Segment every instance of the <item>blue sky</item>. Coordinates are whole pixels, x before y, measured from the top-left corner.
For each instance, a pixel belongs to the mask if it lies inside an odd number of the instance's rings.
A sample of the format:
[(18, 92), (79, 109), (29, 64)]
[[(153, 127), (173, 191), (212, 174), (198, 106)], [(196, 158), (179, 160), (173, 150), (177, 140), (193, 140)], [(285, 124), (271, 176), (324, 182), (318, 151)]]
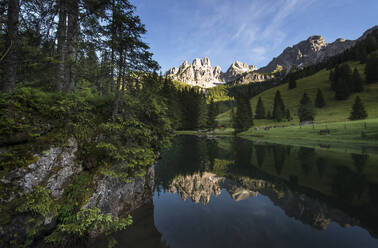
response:
[(328, 42), (332, 42), (338, 38), (357, 39), (365, 30), (378, 24), (378, 0), (130, 0), (137, 8), (137, 12), (148, 31), (143, 39), (149, 44), (154, 55), (154, 59), (158, 61), (164, 72), (171, 67), (181, 65), (183, 61), (187, 60), (191, 63), (194, 58), (208, 56), (213, 66), (220, 65), (224, 71), (236, 60), (261, 67), (267, 64), (273, 57), (277, 56), (287, 47), (307, 38), (312, 35), (322, 35)]

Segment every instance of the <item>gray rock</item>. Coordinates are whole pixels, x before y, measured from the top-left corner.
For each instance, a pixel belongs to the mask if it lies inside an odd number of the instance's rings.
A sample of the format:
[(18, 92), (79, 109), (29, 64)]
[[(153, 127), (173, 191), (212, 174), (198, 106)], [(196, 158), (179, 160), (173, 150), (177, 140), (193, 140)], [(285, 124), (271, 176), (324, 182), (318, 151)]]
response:
[(148, 170), (145, 176), (133, 179), (131, 182), (125, 182), (121, 179), (107, 176), (97, 179), (97, 185), (93, 193), (84, 208), (99, 208), (104, 213), (110, 213), (114, 216), (125, 216), (134, 210), (140, 207), (150, 201), (152, 201), (152, 197), (154, 184), (154, 166), (151, 166)]
[(257, 70), (257, 67), (252, 65), (251, 66), (245, 63), (239, 61), (235, 61), (229, 68), (226, 73), (223, 73), (222, 75), (223, 81), (227, 83), (232, 82), (238, 79), (244, 75), (250, 72)]
[(186, 60), (178, 69), (174, 67), (168, 70), (165, 75), (171, 78), (193, 86), (198, 86), (204, 88), (210, 88), (224, 83), (228, 83), (240, 78), (244, 75), (250, 72), (257, 70), (257, 66), (251, 66), (245, 63), (237, 61), (234, 62), (225, 73), (222, 72), (221, 67), (217, 66), (213, 67), (212, 68), (210, 60), (208, 57), (204, 57), (202, 60), (198, 58), (194, 59), (191, 66)]
[(339, 38), (335, 41), (331, 43), (327, 43), (322, 36), (316, 35), (309, 37), (307, 40), (300, 42), (292, 47), (286, 48), (279, 56), (275, 58), (266, 66), (258, 70), (258, 72), (266, 73), (270, 73), (274, 71), (279, 67), (283, 67), (286, 71), (290, 71), (293, 68), (301, 68), (319, 63), (330, 57), (343, 53), (346, 50), (354, 46), (358, 40), (362, 40), (367, 38), (367, 35), (378, 29), (378, 26), (375, 26), (364, 33), (361, 37), (356, 40), (346, 40), (342, 38)]
[(75, 163), (75, 154), (78, 148), (77, 141), (73, 138), (69, 138), (67, 147), (53, 147), (42, 154), (38, 154), (34, 155), (39, 159), (35, 163), (31, 164), (26, 168), (19, 168), (12, 171), (6, 175), (0, 181), (5, 184), (9, 184), (19, 189), (19, 190), (11, 192), (0, 200), (3, 202), (9, 202), (22, 193), (29, 193), (33, 191), (36, 186), (42, 186), (50, 190), (53, 196), (58, 199), (61, 198), (64, 191), (64, 185), (71, 179), (74, 174), (77, 174), (83, 169)]

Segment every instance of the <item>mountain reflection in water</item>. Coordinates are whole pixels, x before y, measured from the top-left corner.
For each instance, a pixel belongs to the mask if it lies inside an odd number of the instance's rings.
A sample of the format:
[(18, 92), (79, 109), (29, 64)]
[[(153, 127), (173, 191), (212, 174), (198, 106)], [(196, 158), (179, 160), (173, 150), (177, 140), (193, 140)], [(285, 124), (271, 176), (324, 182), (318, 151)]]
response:
[(192, 136), (177, 136), (168, 150), (163, 153), (163, 158), (155, 168), (155, 191), (152, 204), (148, 206), (148, 211), (142, 209), (134, 213), (134, 225), (128, 229), (115, 235), (120, 247), (350, 247), (378, 247), (378, 154), (361, 154), (277, 145), (258, 144), (239, 138), (208, 140)]

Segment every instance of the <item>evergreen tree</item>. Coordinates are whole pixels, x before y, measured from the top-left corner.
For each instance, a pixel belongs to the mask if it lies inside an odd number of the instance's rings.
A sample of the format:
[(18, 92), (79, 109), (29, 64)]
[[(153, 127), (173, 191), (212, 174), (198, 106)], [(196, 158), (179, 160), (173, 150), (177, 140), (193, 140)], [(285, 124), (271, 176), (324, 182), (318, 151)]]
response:
[(364, 106), (359, 96), (358, 95), (355, 99), (354, 105), (353, 105), (351, 114), (350, 115), (349, 119), (352, 120), (359, 120), (366, 119), (368, 115), (366, 111), (365, 110)]
[(258, 102), (256, 107), (255, 118), (256, 119), (264, 119), (265, 117), (265, 110), (261, 97), (259, 97)]
[(353, 88), (353, 92), (362, 92), (363, 90), (363, 81), (360, 75), (358, 70), (357, 69), (356, 67), (353, 72), (352, 81)]
[(318, 88), (315, 102), (315, 106), (318, 108), (321, 108), (325, 106), (326, 104), (326, 103), (324, 99), (322, 91), (319, 89)]
[(16, 83), (17, 69), (17, 56), (16, 52), (18, 40), (17, 35), (19, 27), (20, 4), (20, 0), (8, 0), (7, 26), (5, 40), (7, 50), (5, 54), (4, 61), (4, 74), (3, 79), (0, 85), (0, 90), (4, 92), (13, 92)]
[(253, 125), (252, 111), (250, 103), (249, 98), (245, 96), (239, 96), (237, 99), (237, 107), (236, 114), (234, 119), (233, 126), (236, 132), (239, 132), (247, 130)]
[(286, 113), (285, 112), (285, 106), (281, 97), (280, 91), (278, 90), (277, 90), (275, 95), (273, 109), (272, 118), (277, 121), (282, 121), (285, 117)]
[(298, 109), (298, 115), (300, 122), (309, 121), (313, 121), (315, 116), (315, 109), (310, 99), (306, 93), (305, 92), (300, 102), (300, 106)]
[(338, 100), (345, 100), (349, 97), (350, 93), (349, 88), (347, 84), (347, 82), (343, 81), (344, 80), (340, 78), (336, 81), (335, 88), (335, 99)]
[(378, 54), (376, 53), (370, 55), (367, 61), (365, 71), (366, 79), (367, 83), (373, 83), (378, 82)]
[(217, 109), (213, 99), (211, 99), (210, 104), (208, 106), (208, 127), (212, 129), (215, 129), (217, 125), (216, 117), (217, 113)]
[(296, 88), (296, 80), (294, 76), (291, 76), (289, 79), (288, 89), (290, 90)]
[(292, 119), (291, 114), (289, 109), (287, 109), (286, 112), (286, 119), (289, 121), (293, 120)]

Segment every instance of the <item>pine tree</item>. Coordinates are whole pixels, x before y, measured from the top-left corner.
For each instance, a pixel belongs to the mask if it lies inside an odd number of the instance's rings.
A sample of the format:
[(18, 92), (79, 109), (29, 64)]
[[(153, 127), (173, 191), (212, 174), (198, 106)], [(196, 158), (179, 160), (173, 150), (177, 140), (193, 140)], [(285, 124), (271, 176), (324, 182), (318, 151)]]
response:
[(362, 92), (363, 90), (363, 81), (360, 75), (358, 70), (357, 69), (356, 67), (353, 72), (352, 80), (353, 88), (353, 92)]
[(249, 98), (245, 96), (241, 96), (237, 97), (237, 107), (236, 114), (234, 119), (233, 126), (236, 132), (239, 132), (247, 130), (253, 125), (252, 111), (250, 103)]
[(339, 78), (336, 83), (335, 86), (335, 99), (338, 100), (345, 100), (349, 97), (350, 93), (349, 88), (347, 84), (348, 83), (342, 80), (344, 79)]
[(305, 92), (300, 102), (300, 106), (298, 109), (298, 115), (300, 122), (309, 121), (313, 121), (315, 116), (315, 109), (310, 99), (306, 93)]
[(378, 82), (378, 57), (377, 53), (373, 53), (375, 54), (370, 55), (368, 59), (366, 64), (365, 71), (366, 79), (367, 83), (373, 83)]
[(259, 97), (256, 109), (255, 115), (255, 119), (264, 119), (265, 117), (265, 110), (261, 97)]
[(325, 106), (326, 104), (326, 103), (323, 96), (322, 91), (319, 89), (318, 88), (315, 102), (315, 106), (318, 108), (321, 108)]
[(288, 89), (290, 90), (296, 88), (296, 78), (295, 80), (294, 76), (291, 76), (289, 79)]
[(282, 121), (285, 117), (285, 106), (281, 97), (280, 91), (278, 90), (277, 90), (275, 95), (273, 109), (272, 118), (277, 121)]
[(8, 0), (7, 26), (7, 30), (5, 38), (6, 47), (8, 48), (5, 54), (4, 63), (4, 74), (2, 82), (0, 84), (0, 90), (4, 92), (13, 92), (16, 83), (17, 69), (17, 44), (18, 42), (17, 35), (19, 27), (20, 3), (20, 0)]
[(211, 99), (210, 104), (208, 106), (208, 127), (212, 129), (215, 129), (217, 125), (216, 117), (217, 113), (217, 111), (216, 106), (213, 99)]
[(353, 105), (351, 114), (350, 115), (349, 119), (352, 120), (359, 120), (366, 119), (368, 115), (366, 111), (365, 110), (364, 106), (359, 96), (358, 95), (355, 99), (354, 105)]

